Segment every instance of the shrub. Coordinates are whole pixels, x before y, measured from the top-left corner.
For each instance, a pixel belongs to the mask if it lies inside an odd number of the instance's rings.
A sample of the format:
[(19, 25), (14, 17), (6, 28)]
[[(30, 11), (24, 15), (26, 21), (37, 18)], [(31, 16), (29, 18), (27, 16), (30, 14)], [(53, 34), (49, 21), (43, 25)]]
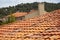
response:
[(7, 20), (6, 23), (10, 23), (15, 21), (15, 17), (12, 15), (10, 15)]

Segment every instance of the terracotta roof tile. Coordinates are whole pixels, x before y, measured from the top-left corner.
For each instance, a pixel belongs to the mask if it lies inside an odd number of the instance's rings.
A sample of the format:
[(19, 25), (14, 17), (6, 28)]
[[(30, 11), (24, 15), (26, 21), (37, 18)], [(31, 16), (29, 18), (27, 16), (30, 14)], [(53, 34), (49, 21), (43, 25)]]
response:
[[(12, 14), (13, 16), (18, 17), (24, 16), (28, 14), (36, 12), (38, 10), (32, 10), (29, 12), (17, 12)], [(10, 16), (9, 14), (7, 17)]]
[[(24, 16), (27, 15), (27, 12), (18, 12), (11, 14), (16, 17)], [(8, 16), (10, 16), (9, 14)]]
[[(7, 38), (7, 40), (11, 39), (12, 40), (13, 40), (13, 38), (16, 40), (17, 40), (17, 37), (21, 38), (21, 39), (18, 40), (22, 40), (22, 37), (24, 38), (28, 37), (32, 38), (30, 37), (35, 37), (32, 35), (38, 35), (36, 36), (37, 38), (39, 34), (42, 38), (43, 36), (42, 40), (43, 39), (46, 37), (43, 35), (47, 35), (46, 36), (51, 38), (52, 37), (55, 35), (59, 35), (60, 35), (60, 31), (58, 30), (59, 28), (57, 27), (60, 27), (60, 10), (55, 10), (55, 11), (48, 13), (44, 15), (33, 18), (25, 20), (13, 22), (13, 23), (0, 26), (1, 27), (0, 30), (0, 39), (3, 40)], [(56, 37), (60, 38), (58, 36)], [(24, 40), (24, 39), (23, 38), (23, 40)]]

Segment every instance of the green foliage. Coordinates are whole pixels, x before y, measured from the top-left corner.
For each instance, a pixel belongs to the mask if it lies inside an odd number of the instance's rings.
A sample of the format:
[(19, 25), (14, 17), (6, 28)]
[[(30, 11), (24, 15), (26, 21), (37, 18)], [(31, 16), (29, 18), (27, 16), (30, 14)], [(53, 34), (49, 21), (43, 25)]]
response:
[(4, 21), (0, 21), (0, 25), (7, 24), (15, 21), (15, 17), (11, 15), (12, 16), (10, 16)]
[(0, 21), (0, 25), (2, 25), (2, 23), (4, 22)]
[(10, 23), (15, 21), (15, 17), (11, 15), (12, 16), (9, 16), (6, 22), (6, 23)]
[[(3, 17), (9, 15), (10, 13), (14, 13), (18, 11), (21, 12), (28, 12), (33, 9), (38, 10), (38, 2), (33, 2), (35, 3), (28, 3), (24, 4), (22, 3), (15, 6), (12, 6), (11, 8), (11, 6), (3, 8), (0, 8), (0, 17)], [(60, 9), (60, 3), (54, 4), (56, 3), (48, 3), (44, 2), (45, 4), (45, 10), (48, 12), (55, 10)]]
[(60, 3), (46, 3), (45, 1), (45, 10), (48, 12), (54, 11), (55, 10), (60, 9)]

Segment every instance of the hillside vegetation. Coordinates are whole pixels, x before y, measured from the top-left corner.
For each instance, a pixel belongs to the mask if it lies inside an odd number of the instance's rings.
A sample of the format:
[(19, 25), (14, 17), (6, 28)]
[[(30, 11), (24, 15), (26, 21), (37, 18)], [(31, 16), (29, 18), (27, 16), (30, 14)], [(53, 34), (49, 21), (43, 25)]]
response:
[[(21, 12), (28, 12), (33, 9), (36, 10), (38, 10), (38, 2), (33, 2), (35, 3), (28, 3), (24, 4), (22, 3), (15, 6), (12, 6), (11, 8), (11, 6), (3, 8), (0, 8), (0, 18), (8, 15), (12, 13), (14, 13), (18, 11)], [(49, 12), (55, 10), (60, 9), (60, 3), (55, 4), (53, 3), (48, 3), (44, 2), (45, 4), (45, 10)]]

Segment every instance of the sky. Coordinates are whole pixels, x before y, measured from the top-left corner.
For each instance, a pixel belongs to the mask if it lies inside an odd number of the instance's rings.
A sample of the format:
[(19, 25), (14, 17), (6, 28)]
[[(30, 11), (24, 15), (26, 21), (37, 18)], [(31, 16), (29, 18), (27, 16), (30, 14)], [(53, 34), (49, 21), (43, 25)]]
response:
[(18, 5), (16, 4), (27, 3), (38, 2), (45, 2), (56, 3), (60, 3), (60, 0), (0, 0), (0, 8), (4, 7), (13, 6)]

